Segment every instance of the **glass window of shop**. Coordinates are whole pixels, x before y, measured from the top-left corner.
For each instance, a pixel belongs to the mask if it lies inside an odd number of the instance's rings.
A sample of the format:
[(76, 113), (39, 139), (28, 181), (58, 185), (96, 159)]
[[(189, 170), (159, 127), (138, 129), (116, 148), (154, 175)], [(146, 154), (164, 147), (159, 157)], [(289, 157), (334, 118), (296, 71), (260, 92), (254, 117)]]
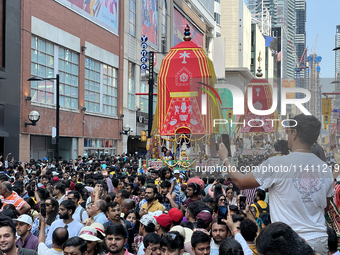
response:
[(106, 156), (111, 156), (116, 155), (117, 151), (117, 140), (109, 139), (88, 138), (84, 138), (84, 156), (88, 157), (89, 156), (95, 156), (99, 157)]

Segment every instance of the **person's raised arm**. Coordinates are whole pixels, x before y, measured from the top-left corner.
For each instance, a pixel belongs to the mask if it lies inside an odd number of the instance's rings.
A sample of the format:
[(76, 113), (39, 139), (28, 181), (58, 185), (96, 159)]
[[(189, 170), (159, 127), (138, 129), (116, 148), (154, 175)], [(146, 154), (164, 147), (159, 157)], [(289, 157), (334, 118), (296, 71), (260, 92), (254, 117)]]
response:
[(226, 171), (229, 175), (236, 186), (241, 190), (255, 188), (260, 186), (258, 182), (256, 180), (251, 172), (247, 174), (244, 175), (240, 172), (239, 172), (235, 166), (233, 166), (229, 160), (228, 154), (228, 150), (223, 143), (220, 143), (219, 147), (219, 151), (218, 151), (220, 159), (222, 160), (223, 167), (225, 167)]
[(45, 230), (46, 224), (45, 219), (39, 212), (39, 214), (40, 230), (38, 240), (38, 244), (43, 243), (45, 243)]

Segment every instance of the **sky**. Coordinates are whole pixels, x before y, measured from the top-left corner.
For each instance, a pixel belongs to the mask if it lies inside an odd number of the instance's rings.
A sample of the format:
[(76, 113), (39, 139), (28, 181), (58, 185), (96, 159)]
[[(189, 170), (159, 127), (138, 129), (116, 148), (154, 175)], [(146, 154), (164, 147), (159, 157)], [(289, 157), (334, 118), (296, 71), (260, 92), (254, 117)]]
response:
[[(316, 36), (318, 35), (318, 38), (316, 48), (316, 54), (322, 57), (322, 60), (320, 65), (321, 69), (320, 77), (322, 78), (321, 83), (323, 92), (329, 92), (334, 91), (334, 85), (329, 84), (335, 79), (335, 54), (332, 50), (335, 46), (335, 39), (336, 25), (340, 25), (340, 0), (306, 0), (307, 4), (306, 40), (306, 45), (308, 48), (308, 56), (314, 48)], [(243, 1), (247, 4), (247, 0)]]
[(312, 49), (314, 48), (315, 40), (318, 33), (318, 37), (316, 49), (316, 53), (323, 58), (320, 65), (321, 69), (320, 77), (322, 78), (321, 82), (323, 86), (322, 90), (327, 92), (334, 91), (334, 84), (330, 85), (330, 82), (334, 81), (335, 77), (335, 52), (331, 49), (335, 48), (335, 41), (336, 25), (340, 25), (340, 0), (306, 0), (307, 4), (307, 16), (306, 29), (308, 53), (310, 54)]

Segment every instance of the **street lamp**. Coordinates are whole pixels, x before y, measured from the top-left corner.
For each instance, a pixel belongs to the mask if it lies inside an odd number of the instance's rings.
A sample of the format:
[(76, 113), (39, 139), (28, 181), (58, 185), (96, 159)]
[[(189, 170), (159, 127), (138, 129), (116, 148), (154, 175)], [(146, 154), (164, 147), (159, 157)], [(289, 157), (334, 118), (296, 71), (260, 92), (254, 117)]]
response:
[(40, 114), (36, 111), (31, 111), (28, 116), (28, 117), (31, 122), (32, 123), (29, 123), (25, 122), (25, 126), (26, 128), (28, 124), (29, 125), (36, 126), (36, 122), (39, 121), (40, 117)]
[(59, 79), (59, 73), (58, 75), (57, 73), (55, 78), (50, 78), (32, 77), (27, 80), (30, 81), (41, 81), (52, 80), (56, 80), (56, 137), (55, 135), (56, 141), (55, 140), (56, 147), (56, 162), (59, 162), (59, 110), (60, 106), (59, 101), (59, 97), (60, 91), (59, 93), (60, 88)]
[(123, 131), (120, 132), (120, 134), (126, 135), (130, 132), (131, 128), (129, 125), (125, 124), (122, 128)]

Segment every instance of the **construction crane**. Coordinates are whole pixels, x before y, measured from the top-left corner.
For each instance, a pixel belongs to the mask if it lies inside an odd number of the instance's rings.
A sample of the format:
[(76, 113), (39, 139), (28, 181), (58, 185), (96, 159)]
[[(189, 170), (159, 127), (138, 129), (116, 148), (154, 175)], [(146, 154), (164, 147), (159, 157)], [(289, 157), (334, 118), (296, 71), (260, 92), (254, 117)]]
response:
[(312, 54), (315, 54), (316, 50), (317, 43), (318, 37), (318, 33), (315, 40), (315, 43), (314, 47), (312, 51)]

